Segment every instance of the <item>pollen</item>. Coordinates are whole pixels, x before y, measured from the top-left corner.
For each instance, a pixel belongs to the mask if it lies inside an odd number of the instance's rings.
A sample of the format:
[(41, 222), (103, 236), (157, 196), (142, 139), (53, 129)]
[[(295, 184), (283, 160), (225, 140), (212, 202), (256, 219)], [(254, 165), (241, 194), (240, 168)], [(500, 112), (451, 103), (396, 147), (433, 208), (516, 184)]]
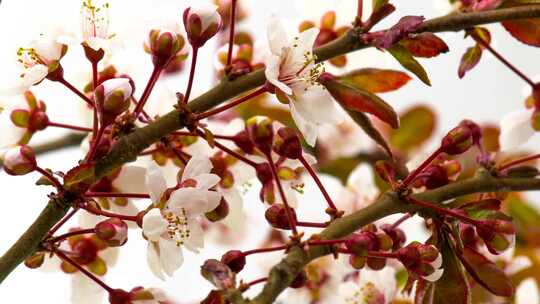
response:
[(180, 213), (178, 214), (170, 212), (166, 212), (164, 215), (165, 220), (168, 222), (167, 231), (169, 238), (176, 242), (176, 245), (179, 246), (183, 245), (185, 240), (190, 237), (190, 230), (188, 226), (187, 212), (183, 207)]

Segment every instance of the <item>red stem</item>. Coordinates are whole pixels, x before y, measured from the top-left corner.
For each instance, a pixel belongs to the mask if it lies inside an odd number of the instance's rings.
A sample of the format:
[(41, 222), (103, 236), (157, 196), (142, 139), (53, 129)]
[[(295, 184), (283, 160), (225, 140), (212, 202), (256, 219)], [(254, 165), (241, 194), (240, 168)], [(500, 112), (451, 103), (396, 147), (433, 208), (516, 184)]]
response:
[(392, 258), (397, 259), (398, 257), (399, 256), (395, 253), (386, 252), (374, 251), (368, 251), (367, 256), (370, 257), (387, 258)]
[(262, 283), (267, 281), (269, 279), (266, 277), (262, 278), (259, 279), (255, 280), (254, 280), (248, 283), (245, 283), (250, 287), (259, 283)]
[(98, 130), (97, 134), (93, 140), (92, 143), (90, 150), (87, 156), (86, 162), (88, 163), (92, 161), (94, 157), (100, 142), (105, 132), (105, 126), (100, 126), (100, 128)]
[(62, 185), (57, 178), (52, 175), (51, 173), (44, 169), (38, 166), (36, 167), (36, 171), (43, 175), (45, 177), (50, 181), (52, 182), (55, 187), (59, 190), (63, 189), (63, 187)]
[(419, 167), (409, 174), (406, 178), (402, 183), (402, 186), (407, 187), (418, 175), (419, 174), (442, 152), (441, 148), (439, 147), (436, 151), (431, 154)]
[(95, 228), (88, 228), (90, 229), (85, 229), (74, 231), (69, 232), (56, 237), (52, 238), (48, 240), (50, 243), (54, 243), (65, 240), (66, 239), (72, 236), (80, 235), (82, 234), (86, 234), (95, 233)]
[(276, 167), (271, 157), (270, 153), (269, 152), (266, 156), (270, 165), (272, 173), (274, 180), (276, 183), (282, 200), (285, 207), (285, 211), (287, 216), (288, 221), (294, 236), (298, 235), (297, 229), (296, 226), (296, 222), (292, 214), (291, 209), (286, 198), (285, 194), (278, 176)]
[(307, 222), (301, 222), (297, 221), (296, 224), (298, 226), (306, 227), (321, 228), (325, 228), (329, 225), (327, 223), (323, 223)]
[(75, 207), (65, 216), (63, 217), (61, 221), (56, 224), (50, 231), (49, 229), (48, 235), (50, 236), (52, 235), (59, 229), (71, 218), (78, 212), (79, 208)]
[(501, 166), (499, 169), (501, 171), (505, 170), (520, 164), (530, 161), (535, 160), (540, 158), (540, 154), (535, 154), (533, 155), (521, 158), (514, 160), (502, 165)]
[(407, 197), (408, 201), (413, 204), (426, 208), (430, 209), (440, 214), (456, 218), (462, 221), (473, 225), (477, 225), (478, 221), (469, 217), (454, 211), (454, 210), (447, 208), (443, 208), (431, 203), (422, 201), (414, 198), (412, 197)]
[(197, 120), (201, 120), (220, 113), (236, 106), (253, 98), (266, 92), (267, 92), (267, 90), (265, 86), (263, 86), (247, 95), (241, 97), (225, 105), (203, 113), (197, 114), (196, 117)]
[[(93, 128), (92, 130), (94, 138), (97, 135), (99, 126), (99, 119), (98, 114), (97, 107), (93, 107)], [(98, 62), (91, 61), (92, 65), (93, 83), (93, 89), (95, 92), (95, 90), (98, 85)]]
[(58, 81), (70, 90), (77, 95), (82, 99), (90, 106), (93, 108), (94, 106), (94, 102), (91, 100), (84, 94), (76, 88), (63, 78), (59, 80)]
[(300, 156), (299, 160), (309, 173), (317, 185), (324, 197), (328, 204), (329, 208), (336, 210), (337, 210), (337, 208), (334, 203), (324, 186), (318, 177), (316, 173), (303, 156)]
[(92, 214), (97, 215), (106, 216), (104, 217), (114, 218), (114, 217), (127, 221), (137, 222), (137, 216), (131, 216), (113, 213), (104, 210), (100, 210), (90, 206), (91, 205), (82, 205), (81, 208), (87, 211)]
[(78, 126), (66, 124), (54, 122), (49, 121), (47, 124), (48, 126), (53, 127), (63, 128), (77, 131), (86, 132), (92, 132), (92, 130), (93, 129), (80, 126)]
[(235, 28), (236, 14), (237, 0), (232, 0), (231, 5), (231, 9), (229, 34), (229, 43), (227, 61), (227, 65), (225, 66), (229, 67), (231, 64), (232, 60), (232, 56), (234, 40)]
[(391, 229), (395, 229), (401, 224), (408, 219), (412, 217), (412, 215), (408, 213), (406, 214), (399, 219), (393, 224), (392, 223)]
[(281, 246), (273, 247), (261, 248), (245, 251), (244, 250), (243, 255), (246, 256), (253, 254), (269, 252), (285, 250), (289, 247), (288, 245), (285, 245)]
[(112, 288), (105, 283), (76, 262), (72, 259), (62, 252), (58, 250), (54, 250), (54, 253), (60, 258), (73, 266), (99, 285), (103, 288), (108, 292), (110, 293), (114, 291), (113, 288)]
[(361, 22), (363, 15), (363, 0), (358, 0), (357, 9), (357, 22)]
[(162, 68), (158, 66), (154, 66), (154, 68), (151, 75), (149, 80), (137, 105), (135, 109), (134, 108), (134, 113), (135, 117), (138, 117), (143, 109), (155, 85), (159, 78)]
[(194, 78), (195, 70), (197, 59), (198, 51), (198, 47), (193, 47), (193, 49), (191, 65), (188, 83), (187, 87), (183, 101), (184, 104), (188, 104), (190, 96), (192, 88)]
[(499, 53), (488, 43), (483, 39), (479, 36), (473, 33), (472, 32), (471, 37), (480, 44), (486, 49), (490, 52), (500, 61), (517, 75), (530, 85), (533, 89), (535, 87), (535, 83), (528, 77), (510, 62), (506, 59)]
[(84, 193), (84, 196), (89, 197), (96, 197), (117, 198), (150, 198), (150, 194), (136, 193), (122, 193), (102, 192), (89, 192), (91, 191)]
[[(225, 152), (241, 161), (242, 161), (251, 166), (255, 168), (258, 164), (257, 163), (253, 161), (248, 159), (240, 154), (228, 148), (220, 143), (216, 141), (215, 140), (214, 144), (217, 148)], [(197, 130), (197, 132), (200, 136), (204, 138), (204, 134), (201, 130)]]

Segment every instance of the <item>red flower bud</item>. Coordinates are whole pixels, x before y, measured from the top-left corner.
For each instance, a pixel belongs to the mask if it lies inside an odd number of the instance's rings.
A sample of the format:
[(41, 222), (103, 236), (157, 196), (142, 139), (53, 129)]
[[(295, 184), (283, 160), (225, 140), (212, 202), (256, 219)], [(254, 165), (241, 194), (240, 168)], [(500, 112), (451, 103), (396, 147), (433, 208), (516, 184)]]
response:
[(444, 168), (438, 165), (429, 165), (418, 177), (421, 186), (422, 185), (429, 189), (434, 189), (448, 184), (450, 181)]
[[(270, 223), (271, 226), (278, 229), (282, 229), (287, 230), (291, 229), (291, 226), (288, 220), (287, 214), (284, 206), (280, 204), (275, 204), (266, 210), (265, 215), (266, 220)], [(290, 209), (294, 221), (296, 221), (296, 214), (294, 209)]]
[(95, 226), (96, 236), (100, 239), (106, 242), (108, 246), (115, 247), (122, 246), (127, 242), (128, 236), (128, 228), (127, 224), (123, 221), (117, 218), (110, 218), (99, 223)]
[(283, 127), (278, 130), (273, 149), (275, 152), (281, 156), (292, 159), (299, 159), (302, 155), (302, 149), (300, 139), (296, 131), (292, 129), (287, 127)]
[(349, 237), (345, 243), (346, 248), (351, 251), (356, 255), (362, 256), (367, 254), (367, 251), (374, 250), (378, 250), (378, 241), (377, 237), (374, 233), (365, 231), (360, 233), (356, 233)]
[(238, 273), (245, 267), (246, 263), (246, 258), (244, 254), (240, 251), (238, 250), (230, 250), (223, 255), (221, 259), (221, 262), (227, 265), (233, 272)]
[(385, 224), (380, 227), (392, 240), (392, 249), (395, 251), (402, 247), (404, 244), (406, 240), (406, 236), (402, 229), (398, 228), (394, 228), (389, 224)]
[(34, 151), (28, 146), (18, 146), (7, 150), (3, 156), (3, 163), (5, 172), (11, 175), (24, 175), (34, 171), (37, 167), (37, 163), (35, 157)]
[(268, 154), (271, 152), (273, 143), (274, 132), (273, 125), (273, 121), (268, 118), (257, 117), (253, 117), (246, 122), (246, 128), (252, 141), (258, 149), (260, 149), (263, 153)]
[(165, 67), (171, 60), (175, 58), (178, 53), (182, 50), (185, 44), (184, 38), (179, 34), (173, 32), (162, 30), (152, 30), (149, 34), (148, 44), (147, 48), (151, 55), (154, 66), (159, 67)]
[(501, 253), (514, 245), (515, 241), (515, 234), (516, 232), (514, 224), (512, 222), (504, 220), (482, 220), (480, 224), (476, 226), (476, 230), (478, 234), (482, 239), (486, 245), (487, 248), (491, 253), (496, 255)]
[(459, 125), (462, 126), (469, 128), (471, 132), (473, 143), (473, 144), (477, 145), (481, 143), (480, 142), (482, 138), (482, 128), (477, 124), (471, 120), (466, 119), (466, 120), (461, 121)]
[(457, 155), (461, 154), (465, 152), (472, 146), (473, 142), (473, 135), (470, 128), (460, 125), (449, 131), (447, 135), (442, 139), (441, 146), (441, 151), (450, 155)]
[(130, 304), (131, 302), (131, 294), (121, 289), (116, 289), (110, 292), (109, 293), (109, 303), (112, 304)]
[(253, 154), (255, 147), (254, 143), (252, 141), (249, 136), (249, 133), (245, 130), (243, 130), (235, 135), (233, 138), (233, 141), (235, 144), (237, 146), (243, 151), (248, 154)]

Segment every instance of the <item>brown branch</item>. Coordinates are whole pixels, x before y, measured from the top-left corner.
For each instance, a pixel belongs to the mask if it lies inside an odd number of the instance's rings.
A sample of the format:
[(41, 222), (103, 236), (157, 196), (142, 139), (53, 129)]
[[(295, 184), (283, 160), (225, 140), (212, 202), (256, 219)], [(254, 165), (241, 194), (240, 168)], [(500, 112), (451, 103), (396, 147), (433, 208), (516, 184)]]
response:
[[(134, 161), (139, 153), (165, 135), (184, 127), (184, 118), (178, 110), (174, 110), (149, 125), (121, 138), (115, 145), (109, 154), (96, 163), (96, 178), (101, 177), (127, 162)], [(0, 259), (0, 283), (4, 280), (24, 259), (34, 252), (51, 227), (64, 216), (73, 202), (69, 199), (63, 198), (55, 198), (50, 200), (45, 209), (31, 226)], [(531, 5), (526, 7), (511, 8), (465, 15), (455, 14), (427, 21), (422, 30), (439, 31), (447, 31), (463, 29), (476, 25), (512, 19), (540, 17), (540, 5)], [(264, 84), (265, 80), (264, 71), (260, 70), (232, 80), (224, 80), (211, 90), (189, 103), (190, 110), (194, 112), (201, 112), (206, 111), (231, 98)], [(316, 56), (322, 61), (357, 50), (368, 47), (359, 40), (357, 32), (353, 30), (335, 41), (315, 50)], [(277, 265), (272, 275), (257, 303), (270, 303), (263, 300), (278, 296), (273, 291), (282, 290), (290, 278), (281, 282), (274, 282), (277, 275), (290, 268)], [(375, 217), (370, 213), (345, 218), (339, 221), (337, 225), (343, 225), (350, 228), (367, 223)], [(307, 261), (300, 249), (292, 249), (291, 255), (298, 258), (291, 258), (282, 263), (291, 262), (296, 270)], [(370, 210), (377, 210), (383, 214), (388, 213), (387, 209), (374, 206)]]

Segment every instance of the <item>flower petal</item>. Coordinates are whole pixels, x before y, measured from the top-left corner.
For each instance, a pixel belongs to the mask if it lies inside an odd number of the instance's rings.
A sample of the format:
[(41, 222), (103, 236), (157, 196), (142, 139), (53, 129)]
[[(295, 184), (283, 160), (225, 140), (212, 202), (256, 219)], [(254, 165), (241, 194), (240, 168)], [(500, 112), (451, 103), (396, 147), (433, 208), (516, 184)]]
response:
[(182, 208), (186, 210), (188, 217), (192, 217), (200, 215), (206, 212), (207, 208), (208, 200), (206, 194), (207, 191), (194, 188), (180, 188), (172, 193), (167, 203), (167, 207), (172, 213), (178, 214), (182, 212)]
[(204, 156), (193, 156), (188, 162), (186, 166), (182, 175), (182, 182), (188, 179), (196, 179), (199, 175), (203, 174), (208, 173), (212, 170), (213, 166), (209, 158)]
[(159, 242), (159, 246), (160, 258), (161, 264), (164, 271), (168, 276), (173, 276), (174, 272), (182, 265), (183, 261), (182, 247), (176, 245), (174, 241), (167, 240), (162, 238)]
[(165, 280), (163, 273), (158, 250), (158, 245), (154, 242), (148, 242), (147, 251), (147, 263), (151, 271), (154, 275), (162, 280)]
[(433, 282), (437, 281), (438, 280), (442, 277), (444, 270), (445, 269), (439, 268), (441, 269), (436, 269), (433, 273), (427, 276), (423, 277), (426, 281)]
[(287, 46), (288, 42), (288, 36), (279, 18), (273, 16), (269, 19), (267, 31), (268, 42), (271, 52), (275, 55), (280, 55), (282, 51), (282, 48)]
[(203, 173), (194, 178), (197, 182), (197, 188), (206, 190), (211, 188), (220, 182), (220, 177), (215, 174), (205, 173)]
[(168, 223), (162, 216), (160, 210), (156, 208), (152, 208), (143, 218), (143, 222), (142, 227), (144, 235), (151, 241), (155, 241), (159, 240), (162, 234), (166, 231)]
[(324, 89), (318, 86), (312, 86), (307, 91), (297, 92), (295, 90), (295, 99), (293, 102), (297, 111), (306, 119), (318, 123), (322, 123), (337, 124), (343, 121), (344, 117), (341, 112), (339, 112), (331, 95)]
[(509, 113), (503, 117), (500, 123), (501, 131), (500, 137), (501, 151), (511, 150), (517, 148), (529, 140), (535, 132), (531, 124), (531, 112), (522, 108), (521, 110), (514, 111)]
[(290, 111), (294, 121), (296, 125), (302, 134), (307, 144), (313, 147), (315, 145), (318, 134), (318, 125), (309, 121), (302, 117), (295, 107), (294, 103), (290, 102)]
[(146, 175), (146, 168), (138, 166), (130, 165), (124, 165), (121, 170), (119, 174), (112, 183), (113, 187), (123, 192), (134, 193), (143, 193), (147, 192), (146, 181), (145, 177)]
[(265, 75), (268, 81), (286, 94), (288, 95), (292, 95), (292, 89), (284, 83), (279, 80), (281, 66), (282, 62), (281, 61), (281, 57), (275, 55), (271, 55), (267, 57), (265, 64)]
[(167, 187), (166, 181), (164, 176), (159, 167), (155, 163), (151, 163), (148, 168), (146, 172), (145, 178), (146, 188), (148, 189), (152, 202), (156, 205), (158, 204), (161, 198)]
[(199, 221), (192, 219), (191, 218), (188, 222), (188, 228), (190, 232), (190, 234), (189, 238), (185, 240), (184, 245), (187, 249), (196, 253), (198, 252), (198, 250), (203, 248), (204, 246), (204, 232)]

